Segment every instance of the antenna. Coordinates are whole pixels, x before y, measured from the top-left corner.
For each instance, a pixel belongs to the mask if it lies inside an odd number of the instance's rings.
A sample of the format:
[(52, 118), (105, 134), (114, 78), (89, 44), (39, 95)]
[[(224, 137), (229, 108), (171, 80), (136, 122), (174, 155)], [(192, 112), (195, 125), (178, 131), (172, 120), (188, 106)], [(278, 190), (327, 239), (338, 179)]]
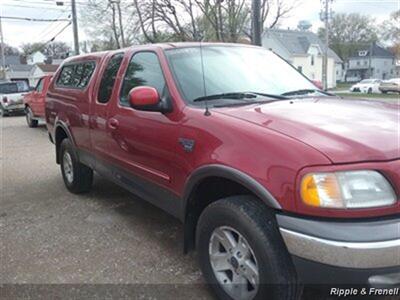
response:
[[(203, 87), (204, 95), (202, 96), (207, 96), (206, 84), (205, 79), (204, 64), (203, 55), (202, 38), (200, 41), (200, 51), (201, 63), (202, 73)], [(210, 116), (211, 114), (209, 110), (208, 104), (208, 100), (206, 100), (205, 103), (205, 107), (206, 109), (204, 115), (206, 116)]]

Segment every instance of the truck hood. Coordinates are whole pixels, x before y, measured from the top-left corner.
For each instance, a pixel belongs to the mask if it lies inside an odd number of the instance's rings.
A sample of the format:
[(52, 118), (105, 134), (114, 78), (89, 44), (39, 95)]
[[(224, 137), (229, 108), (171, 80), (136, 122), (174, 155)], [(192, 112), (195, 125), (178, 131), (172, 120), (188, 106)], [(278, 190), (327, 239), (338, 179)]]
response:
[(370, 161), (382, 161), (400, 158), (400, 104), (364, 100), (348, 100), (336, 98), (304, 98), (284, 101), (277, 101), (265, 104), (221, 109), (220, 112), (284, 134), (300, 141), (316, 149), (325, 155), (334, 163), (344, 163)]

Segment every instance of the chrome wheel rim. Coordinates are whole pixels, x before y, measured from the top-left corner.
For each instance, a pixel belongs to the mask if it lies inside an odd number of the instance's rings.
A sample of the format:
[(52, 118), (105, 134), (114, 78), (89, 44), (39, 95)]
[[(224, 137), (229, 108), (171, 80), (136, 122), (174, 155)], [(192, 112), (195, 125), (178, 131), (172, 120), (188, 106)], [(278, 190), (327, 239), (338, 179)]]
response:
[(70, 154), (66, 151), (63, 156), (63, 168), (65, 177), (69, 184), (73, 182), (74, 173), (73, 175), (73, 169), (72, 158)]
[(254, 252), (245, 238), (236, 230), (227, 226), (222, 226), (215, 229), (211, 236), (209, 246), (209, 255), (211, 267), (218, 282), (227, 294), (235, 300), (252, 299), (257, 294), (259, 283), (259, 270), (257, 261)]

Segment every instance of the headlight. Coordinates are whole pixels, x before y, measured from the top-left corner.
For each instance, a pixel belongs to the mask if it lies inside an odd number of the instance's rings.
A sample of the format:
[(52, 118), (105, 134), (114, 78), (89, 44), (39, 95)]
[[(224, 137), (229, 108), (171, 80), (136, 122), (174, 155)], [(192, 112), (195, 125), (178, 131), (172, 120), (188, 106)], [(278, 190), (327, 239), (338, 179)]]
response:
[(354, 171), (327, 173), (312, 173), (304, 176), (301, 183), (301, 196), (304, 203), (310, 206), (326, 208), (343, 208), (348, 209), (365, 208), (387, 206), (394, 204), (396, 201), (396, 196), (393, 189), (389, 183), (379, 172), (363, 170), (361, 171)]

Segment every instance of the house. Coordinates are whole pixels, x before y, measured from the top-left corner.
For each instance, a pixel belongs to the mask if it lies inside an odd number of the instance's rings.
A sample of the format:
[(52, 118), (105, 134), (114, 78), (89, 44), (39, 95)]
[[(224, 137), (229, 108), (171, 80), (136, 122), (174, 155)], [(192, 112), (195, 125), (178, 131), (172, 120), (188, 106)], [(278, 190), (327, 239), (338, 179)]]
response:
[(23, 81), (27, 82), (31, 86), (35, 86), (41, 77), (52, 74), (58, 69), (58, 65), (37, 64), (35, 65), (25, 65), (22, 64), (18, 65), (10, 65), (7, 69), (7, 79), (13, 81)]
[(8, 80), (15, 81), (24, 81), (31, 85), (30, 75), (34, 66), (30, 65), (18, 64), (11, 64), (13, 65), (9, 65), (6, 69), (6, 76)]
[(380, 46), (375, 43), (371, 44), (373, 45), (363, 47), (351, 55), (348, 60), (347, 64), (346, 81), (351, 82), (359, 81), (366, 78), (387, 79), (396, 77), (396, 62), (394, 54), (384, 48)]
[(45, 63), (47, 59), (47, 58), (44, 54), (39, 51), (37, 51), (31, 54), (26, 57), (27, 64), (34, 65), (34, 64)]
[[(323, 55), (325, 47), (324, 43), (319, 39), (317, 35), (312, 32), (304, 30), (293, 30), (269, 29), (263, 34), (262, 41), (262, 46), (273, 51), (282, 57), (310, 79), (322, 82), (322, 71)], [(327, 75), (328, 88), (336, 88), (337, 76), (343, 73), (342, 66), (343, 62), (333, 50), (328, 49), (328, 77)]]
[(59, 65), (51, 64), (36, 64), (37, 65), (34, 65), (32, 71), (31, 69), (30, 80), (31, 86), (35, 86), (37, 82), (38, 82), (40, 78), (46, 75), (51, 75), (56, 72), (57, 68), (58, 70)]

